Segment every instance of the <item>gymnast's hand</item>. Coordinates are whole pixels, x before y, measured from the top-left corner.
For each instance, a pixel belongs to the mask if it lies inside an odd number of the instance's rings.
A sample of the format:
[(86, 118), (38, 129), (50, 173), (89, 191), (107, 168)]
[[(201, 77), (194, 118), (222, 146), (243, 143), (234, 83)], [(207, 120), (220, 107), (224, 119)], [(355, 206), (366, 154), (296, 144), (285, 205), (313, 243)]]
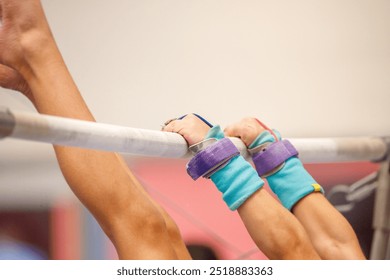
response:
[(165, 125), (162, 130), (168, 132), (173, 132), (178, 133), (184, 137), (188, 144), (190, 146), (200, 142), (200, 141), (204, 140), (205, 137), (210, 128), (206, 123), (193, 114), (188, 114), (182, 119), (176, 119), (168, 121)]
[(224, 132), (226, 137), (237, 137), (241, 139), (245, 144), (248, 148), (260, 133), (261, 134), (265, 129), (256, 118), (247, 117), (236, 123), (230, 125), (225, 128)]
[[(55, 43), (39, 0), (26, 0), (22, 1), (14, 0), (0, 0), (0, 18), (1, 22), (0, 29), (0, 63), (15, 70), (26, 79), (25, 75), (38, 75), (37, 69), (33, 69), (32, 65), (37, 58), (42, 59), (46, 59), (47, 63), (52, 64), (56, 62), (50, 60), (48, 55)], [(2, 69), (2, 74), (5, 73), (14, 77), (18, 76), (6, 69)]]

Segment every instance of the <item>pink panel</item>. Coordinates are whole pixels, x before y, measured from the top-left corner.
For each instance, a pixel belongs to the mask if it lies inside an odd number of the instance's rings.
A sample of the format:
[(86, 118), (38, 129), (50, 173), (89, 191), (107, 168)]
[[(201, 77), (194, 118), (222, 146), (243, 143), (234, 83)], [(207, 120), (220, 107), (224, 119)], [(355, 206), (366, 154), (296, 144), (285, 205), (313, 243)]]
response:
[[(220, 194), (209, 180), (201, 179), (195, 182), (190, 179), (185, 170), (186, 160), (171, 160), (140, 159), (129, 165), (143, 183), (148, 191), (170, 214), (179, 226), (184, 240), (188, 243), (199, 243), (211, 246), (221, 259), (236, 259), (240, 258), (251, 259), (266, 259), (253, 242), (247, 232), (237, 213), (229, 210), (222, 200)], [(330, 164), (310, 165), (306, 166), (313, 176), (325, 187), (343, 183), (351, 183), (376, 170), (378, 165), (370, 163), (351, 163), (349, 164)]]
[(52, 255), (53, 259), (58, 260), (76, 260), (81, 258), (81, 243), (80, 220), (80, 210), (78, 206), (74, 204), (69, 203), (65, 203), (59, 202), (52, 208), (51, 215), (51, 245)]

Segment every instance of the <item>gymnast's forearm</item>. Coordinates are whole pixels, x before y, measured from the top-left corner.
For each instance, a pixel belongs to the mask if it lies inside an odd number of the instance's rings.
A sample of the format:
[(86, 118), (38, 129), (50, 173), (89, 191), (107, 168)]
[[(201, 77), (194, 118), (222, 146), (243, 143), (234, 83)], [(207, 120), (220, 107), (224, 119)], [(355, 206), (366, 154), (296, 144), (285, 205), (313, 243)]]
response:
[[(154, 203), (125, 165), (122, 158), (118, 154), (77, 148), (54, 146), (56, 154), (62, 172), (70, 187), (80, 200), (96, 218), (103, 229), (113, 242), (120, 258), (155, 259), (178, 258), (171, 245), (166, 220)], [(21, 91), (24, 95), (30, 99), (40, 113), (89, 121), (95, 121), (82, 97), (68, 70), (52, 35), (39, 0), (1, 0), (0, 5), (2, 25), (0, 27), (0, 68), (2, 75), (0, 81), (0, 85), (10, 89)]]
[[(23, 68), (18, 69), (30, 87), (36, 109), (41, 113), (90, 121), (94, 121), (94, 118), (83, 99), (66, 66), (52, 36), (49, 32), (39, 31), (37, 37), (30, 36), (23, 46), (26, 62)], [(120, 204), (125, 202), (119, 197), (131, 197), (128, 193), (129, 188), (126, 184), (130, 183), (137, 184), (134, 178), (130, 176), (121, 163), (121, 158), (116, 154), (76, 148), (55, 146), (56, 155), (60, 166), (65, 178), (77, 196), (96, 216), (104, 221), (109, 220), (106, 216), (113, 213), (110, 212), (125, 206)]]
[(249, 233), (259, 249), (271, 259), (319, 259), (318, 255), (314, 249), (304, 229), (291, 213), (282, 207), (264, 189), (260, 189), (249, 198), (237, 210)]
[(314, 246), (321, 257), (325, 259), (366, 259), (359, 244), (357, 237), (352, 227), (341, 213), (337, 211), (323, 195), (319, 193), (313, 193), (300, 200), (292, 210), (295, 215), (305, 228), (308, 233), (309, 234)]
[[(124, 164), (120, 156), (115, 153), (69, 147), (54, 146), (58, 162), (65, 178), (72, 190), (83, 204), (91, 211), (105, 232), (113, 242), (118, 251), (119, 257), (124, 259), (133, 258), (177, 258), (176, 254), (168, 242), (160, 242), (169, 239), (165, 226), (164, 218), (144, 191), (135, 178)], [(90, 121), (94, 121), (93, 117), (77, 88), (56, 46), (54, 43), (45, 46), (46, 56), (30, 56), (29, 70), (21, 74), (29, 85), (33, 98), (35, 107), (41, 113)], [(130, 249), (131, 245), (137, 243), (137, 250)]]

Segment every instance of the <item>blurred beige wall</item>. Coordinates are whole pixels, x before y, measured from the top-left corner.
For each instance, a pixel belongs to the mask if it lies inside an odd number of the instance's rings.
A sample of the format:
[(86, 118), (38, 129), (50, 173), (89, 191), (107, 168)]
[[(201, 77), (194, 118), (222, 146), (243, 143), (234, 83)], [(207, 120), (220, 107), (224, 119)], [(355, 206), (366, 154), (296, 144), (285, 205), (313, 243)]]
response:
[[(164, 120), (189, 112), (196, 112), (205, 116), (212, 122), (224, 125), (249, 115), (257, 116), (289, 137), (311, 137), (377, 135), (390, 135), (390, 0), (322, 0), (273, 1), (245, 0), (166, 0), (162, 1), (96, 0), (44, 0), (44, 6), (59, 46), (71, 71), (87, 102), (99, 121), (142, 128), (159, 129)], [(51, 148), (46, 145), (13, 140), (0, 141), (0, 161), (27, 160), (52, 156)], [(23, 110), (34, 110), (22, 96), (0, 89), (0, 105)]]

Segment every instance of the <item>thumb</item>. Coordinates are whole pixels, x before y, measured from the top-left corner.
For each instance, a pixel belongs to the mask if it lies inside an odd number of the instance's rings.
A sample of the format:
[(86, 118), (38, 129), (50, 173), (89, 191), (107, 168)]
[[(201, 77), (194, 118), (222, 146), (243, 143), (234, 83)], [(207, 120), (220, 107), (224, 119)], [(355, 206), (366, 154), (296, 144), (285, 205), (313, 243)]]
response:
[(6, 66), (2, 64), (0, 64), (0, 86), (8, 89), (12, 89), (14, 90), (15, 85), (13, 85), (14, 81), (17, 79), (19, 74), (13, 69)]

